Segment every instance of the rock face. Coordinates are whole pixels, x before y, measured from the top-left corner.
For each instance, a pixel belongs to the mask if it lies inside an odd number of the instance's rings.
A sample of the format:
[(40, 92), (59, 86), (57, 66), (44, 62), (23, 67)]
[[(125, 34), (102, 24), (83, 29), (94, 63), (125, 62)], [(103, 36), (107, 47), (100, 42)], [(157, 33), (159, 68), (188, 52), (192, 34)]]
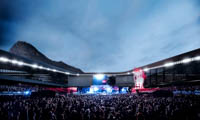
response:
[(55, 66), (61, 68), (77, 73), (83, 73), (83, 71), (79, 69), (72, 66), (68, 65), (61, 61), (58, 62), (56, 61), (51, 60), (44, 55), (33, 46), (30, 44), (26, 42), (22, 41), (17, 41), (19, 42), (15, 43), (9, 51), (9, 52), (14, 54), (20, 56), (33, 60), (39, 61)]

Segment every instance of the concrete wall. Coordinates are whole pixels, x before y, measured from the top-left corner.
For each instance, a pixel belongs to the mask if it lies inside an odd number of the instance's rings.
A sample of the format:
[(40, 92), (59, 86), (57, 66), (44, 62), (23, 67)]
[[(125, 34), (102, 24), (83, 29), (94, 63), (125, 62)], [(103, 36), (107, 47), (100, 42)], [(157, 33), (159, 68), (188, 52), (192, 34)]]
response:
[(116, 76), (116, 86), (125, 86), (123, 87), (128, 86), (126, 87), (130, 86), (134, 86), (134, 84), (133, 75), (128, 75), (130, 76), (127, 75), (125, 76)]
[(69, 76), (68, 81), (68, 86), (72, 86), (83, 87), (91, 86), (92, 84), (93, 76), (89, 75), (91, 76)]
[[(86, 76), (69, 76), (68, 81), (68, 86), (72, 86), (83, 87), (91, 86), (93, 81), (93, 77), (92, 75), (88, 76), (90, 75)], [(128, 86), (126, 87), (130, 86), (134, 86), (134, 84), (133, 75), (126, 75), (124, 76), (116, 76), (116, 86), (123, 86), (125, 87)]]

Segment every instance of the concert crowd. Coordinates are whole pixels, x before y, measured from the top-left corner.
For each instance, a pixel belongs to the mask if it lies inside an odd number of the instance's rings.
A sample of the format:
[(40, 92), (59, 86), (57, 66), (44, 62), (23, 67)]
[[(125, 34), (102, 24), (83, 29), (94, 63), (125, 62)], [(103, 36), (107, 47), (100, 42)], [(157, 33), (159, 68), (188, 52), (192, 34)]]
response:
[(157, 97), (150, 95), (145, 94), (140, 96), (133, 94), (127, 94), (105, 95), (77, 95), (70, 94), (66, 95), (58, 95), (53, 97), (37, 96), (32, 97), (28, 96), (0, 96), (0, 118), (3, 120), (200, 120), (200, 96), (194, 95), (184, 95), (168, 97)]

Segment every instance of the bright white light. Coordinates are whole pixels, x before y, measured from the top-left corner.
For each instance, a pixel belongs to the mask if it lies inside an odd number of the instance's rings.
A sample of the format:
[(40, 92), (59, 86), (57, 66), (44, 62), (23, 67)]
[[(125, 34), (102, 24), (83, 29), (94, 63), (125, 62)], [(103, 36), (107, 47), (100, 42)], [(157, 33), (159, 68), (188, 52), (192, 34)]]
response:
[(100, 80), (104, 79), (105, 75), (103, 74), (97, 74), (93, 76), (98, 80)]
[(46, 70), (50, 71), (50, 68), (46, 68)]
[[(52, 69), (37, 65), (38, 64), (33, 64), (25, 63), (21, 61), (16, 60), (12, 60), (5, 57), (0, 57), (0, 62), (6, 62), (4, 63), (8, 62), (12, 64), (19, 65), (20, 66), (24, 65), (25, 66), (31, 67), (35, 69), (37, 68), (38, 69), (42, 69), (50, 71), (63, 73), (66, 74), (71, 74), (69, 72), (65, 72), (59, 71), (55, 69)], [(76, 75), (79, 76), (79, 74)]]
[(107, 87), (106, 90), (108, 92), (112, 92), (112, 88), (111, 87)]
[(65, 72), (65, 74), (69, 75), (70, 73), (69, 72)]
[(92, 93), (91, 94), (95, 92), (92, 90), (94, 89), (90, 88), (88, 93)]
[(42, 66), (38, 66), (39, 69), (44, 69), (44, 67)]
[(10, 60), (4, 57), (0, 57), (0, 61), (3, 62), (8, 62)]
[(93, 91), (98, 91), (100, 89), (97, 87), (92, 88), (95, 90)]
[(123, 88), (122, 87), (121, 92), (125, 93), (123, 92), (126, 92), (126, 90), (127, 89)]
[(24, 62), (18, 61), (17, 65), (18, 64), (20, 66), (24, 65)]
[(76, 74), (78, 76), (81, 74)]
[(24, 91), (24, 95), (28, 95), (32, 92), (29, 91)]
[(32, 68), (38, 68), (38, 65), (36, 64), (31, 65)]
[(144, 68), (145, 73), (146, 72), (149, 71), (149, 68)]
[(182, 59), (182, 63), (188, 63), (192, 61), (192, 59), (188, 58), (183, 60)]
[(14, 64), (18, 64), (18, 61), (16, 60), (11, 60), (11, 63)]
[(129, 75), (130, 75), (130, 72), (126, 73)]
[(200, 60), (200, 56), (198, 56), (193, 59), (197, 61)]
[(174, 63), (172, 62), (171, 63), (167, 63), (163, 65), (166, 67), (169, 67), (174, 65)]

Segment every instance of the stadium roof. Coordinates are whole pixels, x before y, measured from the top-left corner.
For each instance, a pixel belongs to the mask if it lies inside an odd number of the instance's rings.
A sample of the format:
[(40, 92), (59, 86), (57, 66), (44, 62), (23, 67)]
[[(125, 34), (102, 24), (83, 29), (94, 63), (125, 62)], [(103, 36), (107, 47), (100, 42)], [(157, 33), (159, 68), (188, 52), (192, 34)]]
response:
[(182, 60), (188, 58), (197, 57), (195, 56), (200, 56), (200, 48), (193, 50), (188, 52), (177, 55), (166, 59), (160, 60), (161, 61), (156, 62), (146, 65), (140, 67), (138, 67), (143, 69), (146, 68), (150, 68), (162, 65), (170, 62), (174, 62)]

